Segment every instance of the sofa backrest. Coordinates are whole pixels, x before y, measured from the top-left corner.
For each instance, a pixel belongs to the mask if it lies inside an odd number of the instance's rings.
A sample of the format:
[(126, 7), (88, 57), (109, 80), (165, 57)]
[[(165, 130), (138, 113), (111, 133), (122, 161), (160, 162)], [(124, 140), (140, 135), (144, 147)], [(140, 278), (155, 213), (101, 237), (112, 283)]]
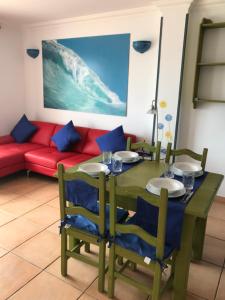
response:
[[(78, 152), (95, 156), (99, 155), (101, 152), (96, 142), (96, 138), (110, 131), (107, 130), (94, 129), (83, 127), (75, 126), (76, 130), (80, 135), (82, 139), (78, 143), (74, 144), (70, 151)], [(32, 121), (32, 123), (38, 127), (37, 132), (30, 138), (29, 142), (43, 145), (52, 147), (56, 147), (55, 142), (51, 141), (51, 137), (59, 130), (65, 125), (62, 125), (51, 123), (39, 121)], [(126, 138), (131, 137), (132, 142), (136, 142), (136, 136), (131, 134), (125, 134)]]
[(36, 121), (32, 121), (32, 122), (38, 129), (35, 133), (30, 139), (29, 142), (43, 145), (48, 146), (50, 146), (51, 138), (55, 129), (56, 125), (56, 124), (46, 122)]
[[(95, 156), (102, 154), (97, 143), (96, 142), (96, 138), (100, 136), (105, 134), (105, 133), (109, 132), (109, 130), (93, 129), (89, 129), (85, 144), (83, 148), (83, 153)], [(136, 142), (136, 136), (131, 134), (125, 134), (125, 136), (126, 138), (131, 137), (131, 141), (134, 142)]]

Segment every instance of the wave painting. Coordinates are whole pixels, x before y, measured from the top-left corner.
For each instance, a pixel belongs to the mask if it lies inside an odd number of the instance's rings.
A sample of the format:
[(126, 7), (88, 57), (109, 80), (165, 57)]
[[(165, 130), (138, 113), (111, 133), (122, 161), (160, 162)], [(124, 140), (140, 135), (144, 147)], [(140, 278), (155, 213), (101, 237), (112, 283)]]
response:
[[(121, 65), (117, 70), (115, 65), (110, 67), (114, 60), (109, 57), (114, 54), (109, 48), (104, 54), (104, 51), (95, 55), (100, 50), (97, 45), (91, 49), (91, 40), (88, 40), (88, 43), (83, 40), (88, 38), (77, 39), (51, 40), (42, 42), (43, 64), (44, 94), (44, 107), (58, 109), (70, 110), (103, 114), (125, 116), (127, 109), (128, 63), (129, 65), (129, 45), (127, 42), (126, 52), (121, 59), (127, 58), (125, 74), (123, 74), (123, 81), (120, 77)], [(110, 70), (115, 74), (110, 75)], [(78, 40), (74, 44), (73, 40)], [(106, 74), (105, 79), (104, 83), (104, 74)], [(111, 53), (106, 53), (110, 50)], [(117, 56), (119, 53), (115, 53)]]

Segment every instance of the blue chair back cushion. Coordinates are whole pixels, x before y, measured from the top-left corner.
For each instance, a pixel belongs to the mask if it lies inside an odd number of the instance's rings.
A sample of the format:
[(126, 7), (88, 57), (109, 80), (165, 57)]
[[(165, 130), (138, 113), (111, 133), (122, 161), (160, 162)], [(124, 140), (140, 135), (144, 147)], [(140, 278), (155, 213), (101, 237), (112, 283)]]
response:
[(37, 127), (30, 122), (27, 118), (25, 114), (24, 114), (18, 122), (14, 128), (11, 132), (11, 136), (15, 139), (17, 143), (23, 143), (29, 140), (30, 137), (37, 131)]
[(52, 136), (51, 140), (56, 144), (57, 148), (60, 152), (63, 152), (69, 150), (70, 146), (80, 140), (80, 136), (76, 131), (74, 125), (72, 121), (71, 121), (62, 128), (54, 135)]
[(109, 151), (113, 152), (126, 150), (126, 140), (122, 126), (119, 126), (113, 130), (97, 138), (96, 141), (101, 151)]

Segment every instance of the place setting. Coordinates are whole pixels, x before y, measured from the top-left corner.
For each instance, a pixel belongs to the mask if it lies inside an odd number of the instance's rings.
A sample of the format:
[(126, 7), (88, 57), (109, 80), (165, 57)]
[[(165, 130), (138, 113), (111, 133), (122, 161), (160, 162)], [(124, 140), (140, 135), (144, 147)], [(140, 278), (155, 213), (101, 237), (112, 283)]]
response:
[(168, 198), (172, 199), (173, 198), (178, 201), (187, 204), (191, 198), (193, 194), (201, 184), (205, 177), (201, 166), (198, 164), (190, 162), (176, 162), (172, 164), (166, 163), (165, 166), (165, 170), (162, 176), (158, 178), (153, 178), (149, 180), (145, 188), (151, 193), (159, 196), (162, 187), (168, 190)]
[(78, 171), (83, 172), (93, 177), (98, 177), (99, 172), (104, 172), (106, 176), (110, 174), (110, 173), (113, 175), (117, 175), (128, 170), (129, 169), (134, 166), (133, 164), (140, 162), (141, 158), (138, 153), (131, 151), (119, 151), (114, 153), (113, 155), (111, 151), (103, 151), (101, 158), (101, 162), (95, 163), (96, 162), (90, 163), (85, 163), (80, 165), (78, 169)]

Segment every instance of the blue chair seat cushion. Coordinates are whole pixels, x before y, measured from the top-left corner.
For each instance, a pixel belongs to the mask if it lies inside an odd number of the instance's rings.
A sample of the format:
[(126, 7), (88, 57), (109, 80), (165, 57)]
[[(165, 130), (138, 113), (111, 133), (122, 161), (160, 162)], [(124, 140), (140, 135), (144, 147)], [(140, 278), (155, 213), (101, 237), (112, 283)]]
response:
[[(73, 227), (79, 229), (91, 234), (98, 236), (100, 235), (98, 225), (91, 221), (87, 218), (81, 215), (67, 215), (66, 218), (65, 223), (72, 226), (70, 227)], [(120, 223), (124, 222), (126, 219), (128, 215), (128, 213), (126, 210), (119, 208), (117, 208), (117, 222)], [(110, 209), (109, 205), (106, 205), (106, 236), (108, 236), (109, 232), (109, 215)], [(96, 213), (97, 214), (98, 214), (97, 210)]]
[[(154, 262), (156, 259), (156, 248), (150, 245), (135, 234), (125, 234), (117, 233), (116, 237), (115, 238), (115, 244), (119, 245), (121, 247), (134, 252), (143, 257), (148, 257), (152, 259)], [(169, 257), (173, 251), (174, 247), (166, 244), (164, 250), (164, 259)], [(128, 220), (125, 224), (132, 224), (136, 225), (136, 215), (133, 216), (133, 217)]]

